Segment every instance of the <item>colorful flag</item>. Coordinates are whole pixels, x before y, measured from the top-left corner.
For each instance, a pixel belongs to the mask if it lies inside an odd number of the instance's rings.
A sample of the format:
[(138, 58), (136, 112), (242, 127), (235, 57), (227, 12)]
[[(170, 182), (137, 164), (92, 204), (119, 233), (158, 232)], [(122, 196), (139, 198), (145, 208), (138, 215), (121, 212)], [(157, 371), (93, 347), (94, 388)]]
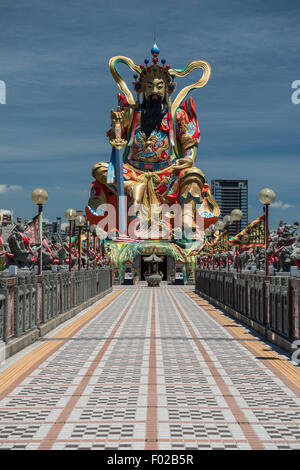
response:
[(229, 250), (228, 237), (228, 232), (227, 230), (223, 232), (209, 245), (213, 247), (214, 251), (221, 253)]
[(265, 247), (266, 245), (265, 222), (265, 213), (255, 220), (248, 225), (248, 226), (229, 241), (229, 244), (235, 246), (241, 246), (247, 248), (256, 247), (254, 246)]
[(31, 222), (30, 221), (29, 226), (25, 234), (29, 239), (31, 245), (41, 245), (42, 222), (42, 217), (38, 214), (37, 216), (33, 218)]

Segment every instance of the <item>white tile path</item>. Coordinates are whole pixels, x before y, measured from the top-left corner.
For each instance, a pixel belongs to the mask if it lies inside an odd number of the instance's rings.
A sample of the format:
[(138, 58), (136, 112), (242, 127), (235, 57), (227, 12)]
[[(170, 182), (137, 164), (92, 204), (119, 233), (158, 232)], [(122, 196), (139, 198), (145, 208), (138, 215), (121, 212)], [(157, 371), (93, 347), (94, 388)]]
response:
[[(19, 383), (0, 402), (0, 449), (146, 449), (256, 449), (300, 449), (300, 394), (291, 389), (271, 370), (237, 340), (205, 310), (194, 302), (182, 288), (164, 285), (160, 288), (134, 287), (125, 289), (118, 298), (108, 306)], [(19, 360), (35, 348), (31, 347), (16, 356), (15, 361)], [(154, 376), (155, 384), (148, 383)], [(0, 369), (0, 373), (6, 369), (7, 365)], [(49, 341), (54, 332), (49, 332)]]

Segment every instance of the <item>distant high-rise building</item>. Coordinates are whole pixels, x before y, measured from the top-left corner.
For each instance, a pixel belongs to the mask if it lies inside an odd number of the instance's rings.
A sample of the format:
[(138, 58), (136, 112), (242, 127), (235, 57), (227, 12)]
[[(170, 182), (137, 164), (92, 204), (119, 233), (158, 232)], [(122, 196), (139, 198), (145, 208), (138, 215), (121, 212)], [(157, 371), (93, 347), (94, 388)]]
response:
[(1, 209), (0, 210), (0, 225), (4, 226), (9, 225), (12, 223), (13, 219), (13, 213), (11, 210)]
[(61, 225), (61, 218), (57, 216), (56, 221), (51, 222), (46, 220), (47, 221), (43, 221), (43, 231), (45, 231), (47, 235), (47, 236), (51, 238), (54, 234), (58, 235), (58, 236), (60, 239), (62, 234)]
[(56, 232), (59, 236), (60, 238), (61, 236), (61, 217), (57, 217), (56, 222)]
[[(248, 180), (215, 179), (211, 183), (211, 192), (219, 205), (221, 213), (221, 218), (230, 214), (233, 209), (240, 209), (244, 215), (238, 225), (238, 230), (241, 231), (248, 225)], [(229, 235), (233, 237), (236, 233), (236, 224), (234, 223), (229, 226)]]

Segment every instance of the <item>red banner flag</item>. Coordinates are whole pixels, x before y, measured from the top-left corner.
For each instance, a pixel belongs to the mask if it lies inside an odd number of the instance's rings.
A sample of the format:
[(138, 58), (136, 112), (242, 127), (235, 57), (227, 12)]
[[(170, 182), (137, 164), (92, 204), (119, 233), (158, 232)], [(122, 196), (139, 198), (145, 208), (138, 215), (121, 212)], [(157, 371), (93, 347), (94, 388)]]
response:
[(30, 244), (35, 245), (40, 245), (41, 243), (41, 223), (40, 216), (38, 215), (30, 222), (29, 227), (25, 233), (25, 235), (29, 238), (30, 242)]

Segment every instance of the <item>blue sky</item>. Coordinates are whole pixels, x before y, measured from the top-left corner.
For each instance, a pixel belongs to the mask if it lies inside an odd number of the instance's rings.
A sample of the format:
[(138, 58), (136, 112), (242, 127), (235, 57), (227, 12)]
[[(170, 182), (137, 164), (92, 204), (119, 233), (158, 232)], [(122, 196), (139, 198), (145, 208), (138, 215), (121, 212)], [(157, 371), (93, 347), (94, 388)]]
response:
[[(92, 179), (90, 173), (95, 162), (109, 160), (110, 147), (105, 135), (110, 123), (110, 109), (116, 106), (117, 87), (109, 73), (108, 60), (115, 55), (129, 56), (138, 63), (149, 57), (155, 31), (161, 54), (174, 68), (182, 68), (193, 59), (206, 59), (212, 67), (211, 79), (205, 87), (193, 92), (201, 134), (197, 163), (209, 181), (214, 178), (240, 178), (249, 180), (249, 220), (253, 219), (262, 213), (257, 193), (264, 187), (270, 187), (276, 191), (276, 204), (271, 210), (271, 227), (283, 220), (290, 222), (300, 219), (299, 200), (300, 150), (300, 105), (291, 104), (292, 82), (300, 79), (299, 57), (300, 41), (299, 25), (300, 1), (270, 0), (221, 0), (159, 1), (145, 2), (134, 0), (123, 1), (67, 0), (0, 0), (0, 79), (5, 81), (7, 89), (7, 103), (0, 106), (0, 208), (12, 209), (15, 216), (31, 217), (37, 211), (31, 200), (31, 191), (39, 186), (48, 190), (49, 200), (45, 206), (45, 217), (51, 220), (63, 215), (66, 208), (83, 209), (87, 202)], [(133, 74), (124, 67), (123, 74), (130, 85)]]

